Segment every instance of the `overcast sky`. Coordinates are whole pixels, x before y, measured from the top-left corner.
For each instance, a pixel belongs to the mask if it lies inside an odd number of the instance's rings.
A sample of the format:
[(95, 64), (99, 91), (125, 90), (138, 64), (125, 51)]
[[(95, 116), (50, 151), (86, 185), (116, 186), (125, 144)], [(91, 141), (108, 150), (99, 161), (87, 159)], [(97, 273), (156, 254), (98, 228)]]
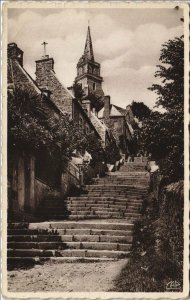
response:
[(134, 101), (142, 101), (151, 108), (154, 106), (156, 99), (156, 94), (146, 89), (156, 82), (154, 75), (156, 70), (156, 66), (159, 62), (159, 57), (161, 45), (170, 39), (183, 34), (183, 23), (179, 20), (182, 16), (183, 11), (174, 9), (132, 9), (127, 8), (119, 9), (70, 9), (66, 8), (60, 9), (22, 9), (9, 9), (9, 25), (8, 38), (9, 42), (16, 42), (19, 47), (24, 51), (24, 67), (32, 76), (35, 80), (35, 60), (40, 59), (43, 54), (43, 48), (40, 44), (44, 41), (48, 42), (47, 49), (47, 53), (55, 59), (55, 71), (60, 80), (67, 86), (71, 86), (76, 75), (76, 64), (83, 53), (88, 23), (90, 19), (91, 33), (95, 58), (97, 62), (101, 63), (101, 74), (104, 79), (103, 87), (106, 94), (110, 94), (112, 103), (124, 107)]

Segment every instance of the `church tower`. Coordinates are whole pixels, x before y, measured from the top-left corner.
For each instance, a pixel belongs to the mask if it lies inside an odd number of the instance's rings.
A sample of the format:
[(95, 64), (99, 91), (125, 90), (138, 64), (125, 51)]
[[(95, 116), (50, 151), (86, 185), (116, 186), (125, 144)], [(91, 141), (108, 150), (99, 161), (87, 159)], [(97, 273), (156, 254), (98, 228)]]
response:
[(91, 94), (95, 94), (98, 97), (103, 97), (104, 95), (102, 88), (102, 83), (103, 79), (100, 75), (100, 64), (94, 60), (94, 56), (92, 42), (91, 38), (90, 27), (88, 26), (84, 52), (77, 65), (77, 77), (75, 78), (75, 82), (81, 84), (82, 88), (87, 96)]

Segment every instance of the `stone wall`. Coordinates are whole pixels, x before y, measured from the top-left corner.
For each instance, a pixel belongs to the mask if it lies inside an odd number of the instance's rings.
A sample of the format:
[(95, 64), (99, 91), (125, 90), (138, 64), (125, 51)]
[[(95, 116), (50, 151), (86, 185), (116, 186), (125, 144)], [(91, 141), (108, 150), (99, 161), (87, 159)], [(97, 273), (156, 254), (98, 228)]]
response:
[(50, 191), (51, 191), (50, 187), (40, 180), (36, 178), (35, 179), (35, 198), (36, 208), (38, 207), (43, 200), (45, 196), (47, 196)]

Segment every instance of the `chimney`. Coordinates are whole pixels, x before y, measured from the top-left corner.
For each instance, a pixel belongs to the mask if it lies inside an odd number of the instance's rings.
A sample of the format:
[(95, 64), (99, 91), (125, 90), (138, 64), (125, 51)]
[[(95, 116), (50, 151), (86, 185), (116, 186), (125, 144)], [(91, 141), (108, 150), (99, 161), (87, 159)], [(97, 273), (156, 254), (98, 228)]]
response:
[(90, 100), (82, 100), (82, 107), (85, 111), (89, 118), (91, 118), (91, 104)]
[(17, 60), (20, 65), (23, 66), (23, 51), (19, 48), (18, 48), (16, 43), (9, 43), (8, 46), (7, 53), (8, 51), (7, 56), (8, 54), (8, 59), (12, 59)]
[(104, 96), (104, 111), (103, 115), (104, 119), (109, 119), (110, 115), (110, 96), (108, 95), (106, 96)]
[(53, 58), (49, 58), (49, 55), (45, 55), (42, 59), (36, 61), (36, 73), (35, 71), (36, 77), (36, 81), (38, 85), (38, 86), (42, 88), (47, 86), (47, 75), (49, 75), (50, 71), (53, 71), (54, 73), (54, 62)]

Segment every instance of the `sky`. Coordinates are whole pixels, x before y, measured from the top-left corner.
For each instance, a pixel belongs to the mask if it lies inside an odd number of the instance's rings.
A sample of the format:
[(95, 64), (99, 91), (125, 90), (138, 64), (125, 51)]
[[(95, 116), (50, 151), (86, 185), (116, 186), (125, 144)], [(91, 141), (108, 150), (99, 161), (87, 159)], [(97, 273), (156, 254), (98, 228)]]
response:
[(54, 58), (55, 64), (54, 69), (59, 79), (67, 86), (71, 86), (76, 76), (76, 66), (79, 59), (83, 53), (84, 49), (88, 23), (90, 24), (95, 60), (101, 64), (101, 75), (104, 78), (103, 87), (105, 94), (111, 95), (111, 102), (124, 108), (133, 101), (143, 102), (151, 108), (155, 106), (156, 94), (147, 88), (158, 81), (154, 76), (159, 60), (160, 52), (162, 44), (173, 38), (183, 34), (183, 24), (180, 20), (183, 16), (183, 12), (181, 9), (165, 8), (161, 9), (123, 8), (111, 8), (101, 9), (93, 8), (89, 9), (79, 8), (75, 9), (65, 8), (53, 9), (55, 8), (35, 9), (15, 8), (8, 11), (8, 42), (15, 42), (24, 52), (24, 67), (35, 80), (35, 61), (41, 58), (43, 54), (43, 46), (41, 45), (43, 41), (47, 41), (47, 54)]

